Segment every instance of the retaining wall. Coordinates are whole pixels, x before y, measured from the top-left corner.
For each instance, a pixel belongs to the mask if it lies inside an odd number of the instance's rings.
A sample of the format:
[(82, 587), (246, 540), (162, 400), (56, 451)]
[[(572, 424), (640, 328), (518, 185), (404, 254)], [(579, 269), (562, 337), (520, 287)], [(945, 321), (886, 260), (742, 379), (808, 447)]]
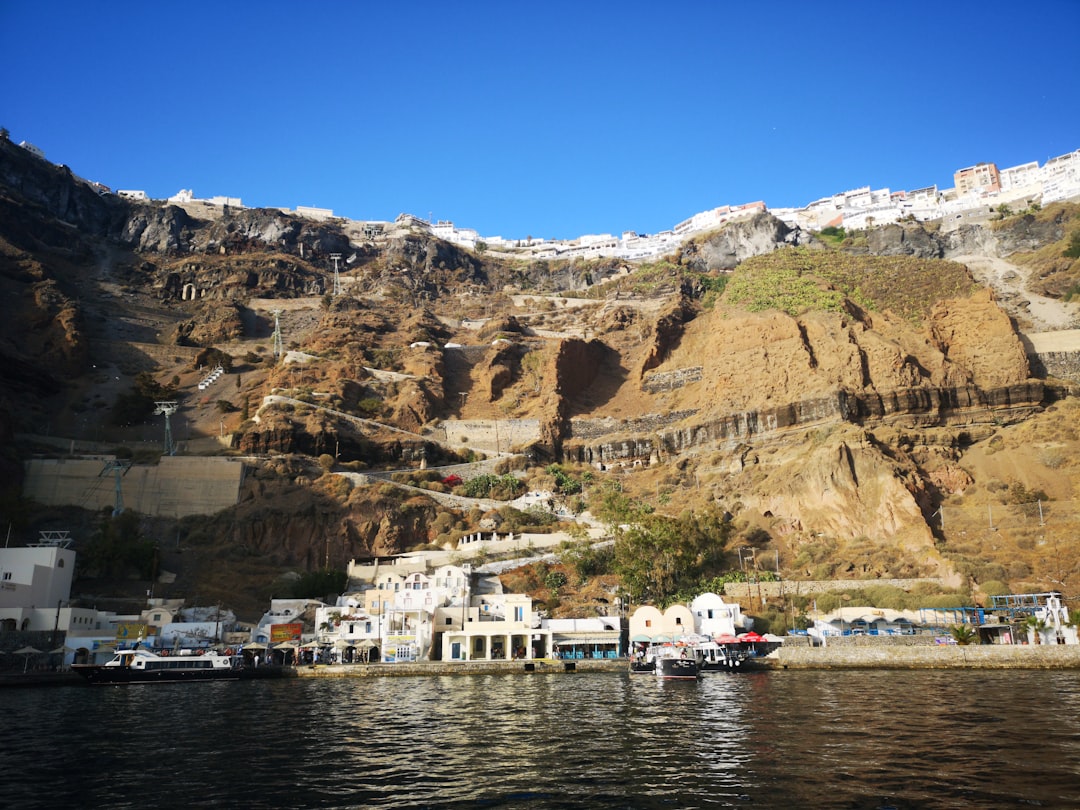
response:
[(834, 644), (830, 638), (825, 647), (783, 646), (770, 657), (775, 667), (787, 669), (839, 669), (852, 668), (911, 669), (1080, 669), (1080, 645), (925, 645), (911, 646), (880, 643), (854, 646)]
[(745, 598), (749, 596), (771, 598), (785, 596), (802, 595), (882, 585), (894, 586), (908, 592), (921, 583), (931, 583), (937, 586), (944, 586), (944, 581), (940, 578), (909, 578), (904, 579), (838, 580), (814, 581), (792, 580), (784, 580), (776, 582), (759, 582), (755, 583), (737, 582), (724, 583), (724, 595)]
[[(241, 462), (226, 458), (163, 456), (157, 465), (134, 465), (121, 476), (121, 491), (124, 507), (149, 515), (168, 517), (213, 514), (236, 504), (244, 477), (245, 465)], [(46, 505), (73, 505), (96, 511), (115, 504), (115, 473), (106, 467), (113, 457), (67, 459), (32, 459), (25, 464), (24, 496)]]

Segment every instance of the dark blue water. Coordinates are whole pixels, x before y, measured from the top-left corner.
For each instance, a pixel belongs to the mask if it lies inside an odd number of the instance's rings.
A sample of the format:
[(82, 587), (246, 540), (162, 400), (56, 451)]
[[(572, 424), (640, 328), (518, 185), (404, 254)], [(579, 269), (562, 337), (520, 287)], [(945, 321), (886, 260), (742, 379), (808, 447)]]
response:
[(15, 808), (196, 808), (209, 807), (292, 808), (422, 807), (441, 808), (957, 808), (1080, 807), (1080, 672), (791, 672), (709, 675), (699, 682), (664, 682), (621, 674), (571, 674), (277, 681), (112, 687), (9, 689), (0, 692), (0, 806)]

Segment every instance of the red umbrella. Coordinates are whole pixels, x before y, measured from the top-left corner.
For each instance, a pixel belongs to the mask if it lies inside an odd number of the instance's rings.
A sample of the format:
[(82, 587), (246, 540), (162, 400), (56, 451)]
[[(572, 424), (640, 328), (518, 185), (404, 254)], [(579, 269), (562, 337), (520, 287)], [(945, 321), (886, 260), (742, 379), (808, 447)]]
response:
[(738, 643), (739, 640), (736, 636), (728, 634), (723, 634), (715, 637), (714, 641), (718, 644), (733, 644)]
[(758, 642), (766, 640), (762, 636), (751, 630), (750, 632), (739, 635), (738, 640), (745, 642)]

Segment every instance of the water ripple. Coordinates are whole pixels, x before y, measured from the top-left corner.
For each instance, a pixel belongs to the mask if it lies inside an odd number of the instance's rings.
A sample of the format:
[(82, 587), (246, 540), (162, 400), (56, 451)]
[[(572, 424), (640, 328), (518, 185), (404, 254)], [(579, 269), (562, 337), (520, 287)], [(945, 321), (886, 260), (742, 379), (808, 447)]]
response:
[(346, 679), (134, 687), (4, 690), (0, 697), (6, 732), (0, 736), (0, 793), (6, 806), (19, 808), (90, 807), (403, 808), (791, 808), (971, 808), (1080, 806), (1080, 703), (1075, 672), (884, 672), (712, 673), (695, 684), (609, 674)]

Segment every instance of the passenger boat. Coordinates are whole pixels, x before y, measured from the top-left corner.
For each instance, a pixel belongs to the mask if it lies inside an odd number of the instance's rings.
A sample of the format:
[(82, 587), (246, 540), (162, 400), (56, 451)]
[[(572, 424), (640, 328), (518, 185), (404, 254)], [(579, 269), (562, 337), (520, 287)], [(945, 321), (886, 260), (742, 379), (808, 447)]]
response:
[(630, 674), (646, 674), (665, 679), (677, 679), (686, 680), (698, 678), (700, 669), (698, 659), (692, 647), (691, 646), (654, 645), (647, 648), (642, 656), (631, 661)]
[(248, 674), (236, 658), (209, 650), (201, 654), (186, 650), (174, 655), (159, 654), (147, 649), (118, 650), (111, 660), (103, 664), (75, 664), (71, 668), (91, 684), (157, 683), (220, 680), (238, 680)]
[(719, 671), (741, 671), (747, 664), (749, 656), (746, 651), (738, 649), (731, 645), (718, 644), (714, 640), (695, 644), (694, 649), (698, 658), (702, 672)]
[(659, 678), (685, 680), (698, 679), (700, 670), (698, 660), (693, 648), (688, 646), (676, 647), (662, 647), (655, 659), (654, 675)]

